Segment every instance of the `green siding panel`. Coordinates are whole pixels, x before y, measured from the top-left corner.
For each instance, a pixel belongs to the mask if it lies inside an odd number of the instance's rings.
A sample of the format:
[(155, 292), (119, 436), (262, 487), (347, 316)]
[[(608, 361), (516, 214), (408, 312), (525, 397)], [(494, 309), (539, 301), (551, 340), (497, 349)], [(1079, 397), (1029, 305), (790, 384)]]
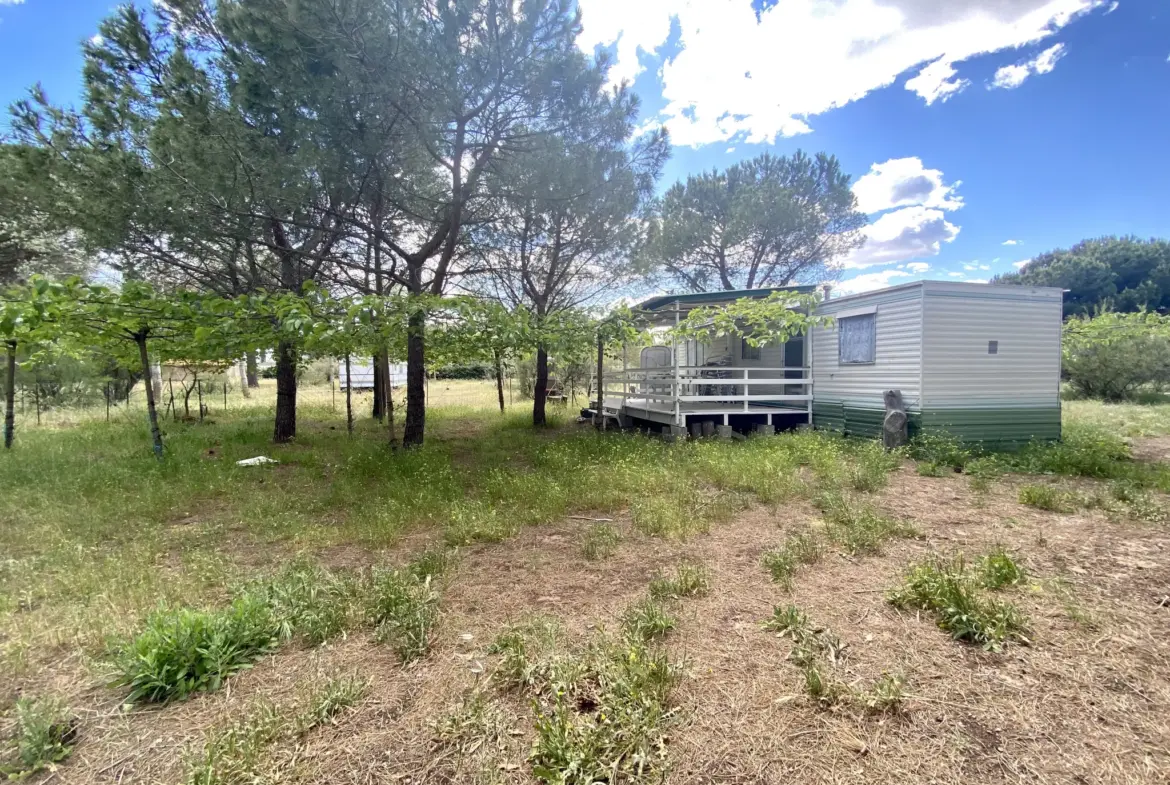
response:
[[(920, 431), (945, 431), (965, 442), (975, 442), (1006, 447), (1038, 440), (1058, 440), (1061, 435), (1061, 412), (1058, 406), (1047, 408), (945, 409), (928, 409), (922, 412), (909, 412), (911, 435)], [(813, 417), (815, 427), (858, 436), (880, 436), (884, 410), (847, 406), (841, 402), (814, 402)]]
[[(880, 437), (885, 413), (884, 410), (849, 406), (836, 402), (814, 402), (813, 411), (813, 419), (814, 427), (841, 432), (853, 436)], [(910, 434), (916, 433), (920, 426), (920, 416), (918, 412), (908, 411)]]
[(1061, 436), (1061, 410), (1059, 406), (1049, 407), (974, 409), (928, 409), (923, 412), (922, 418), (923, 428), (930, 430), (945, 430), (965, 442), (1020, 444), (1036, 440), (1059, 440)]

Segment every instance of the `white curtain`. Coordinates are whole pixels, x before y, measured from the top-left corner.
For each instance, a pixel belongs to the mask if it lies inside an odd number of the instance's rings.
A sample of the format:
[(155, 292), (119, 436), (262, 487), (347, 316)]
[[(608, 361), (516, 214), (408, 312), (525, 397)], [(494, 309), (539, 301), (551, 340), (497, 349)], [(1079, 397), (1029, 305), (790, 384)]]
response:
[(838, 319), (839, 337), (839, 362), (844, 364), (855, 363), (871, 363), (875, 361), (876, 349), (876, 314), (866, 314)]

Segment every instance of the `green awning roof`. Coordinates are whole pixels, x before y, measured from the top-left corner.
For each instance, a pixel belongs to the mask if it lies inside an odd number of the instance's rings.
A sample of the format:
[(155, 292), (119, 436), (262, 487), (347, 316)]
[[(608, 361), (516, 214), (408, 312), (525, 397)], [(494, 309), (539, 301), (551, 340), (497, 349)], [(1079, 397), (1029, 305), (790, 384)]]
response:
[(774, 287), (738, 290), (662, 295), (650, 298), (635, 307), (639, 310), (653, 311), (676, 302), (683, 304), (693, 305), (725, 303), (748, 297), (762, 299), (776, 292), (787, 291), (805, 294), (816, 292), (817, 285), (798, 285), (796, 286)]

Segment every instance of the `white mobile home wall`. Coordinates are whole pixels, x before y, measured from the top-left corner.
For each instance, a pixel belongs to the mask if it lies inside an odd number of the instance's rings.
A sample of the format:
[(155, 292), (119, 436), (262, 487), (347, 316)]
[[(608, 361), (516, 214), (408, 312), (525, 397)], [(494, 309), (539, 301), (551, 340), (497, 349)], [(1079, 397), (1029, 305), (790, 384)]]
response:
[(876, 314), (876, 360), (870, 365), (839, 364), (837, 325), (813, 330), (814, 424), (855, 434), (879, 434), (884, 410), (883, 391), (901, 389), (914, 430), (945, 430), (968, 442), (1015, 443), (1060, 437), (1060, 371), (1062, 296), (1060, 289), (927, 281), (826, 301), (817, 312), (838, 317), (870, 312)]

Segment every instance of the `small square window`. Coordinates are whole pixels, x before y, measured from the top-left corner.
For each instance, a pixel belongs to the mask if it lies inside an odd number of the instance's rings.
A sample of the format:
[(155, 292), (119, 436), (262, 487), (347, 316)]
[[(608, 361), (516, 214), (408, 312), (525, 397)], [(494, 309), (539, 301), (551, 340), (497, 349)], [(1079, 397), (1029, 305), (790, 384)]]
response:
[(998, 355), (998, 340), (990, 340), (988, 343), (988, 355)]
[(761, 348), (758, 346), (751, 346), (746, 339), (741, 339), (741, 360), (761, 360)]
[(876, 314), (870, 314), (842, 317), (837, 320), (839, 331), (839, 364), (865, 364), (874, 363), (876, 359)]

